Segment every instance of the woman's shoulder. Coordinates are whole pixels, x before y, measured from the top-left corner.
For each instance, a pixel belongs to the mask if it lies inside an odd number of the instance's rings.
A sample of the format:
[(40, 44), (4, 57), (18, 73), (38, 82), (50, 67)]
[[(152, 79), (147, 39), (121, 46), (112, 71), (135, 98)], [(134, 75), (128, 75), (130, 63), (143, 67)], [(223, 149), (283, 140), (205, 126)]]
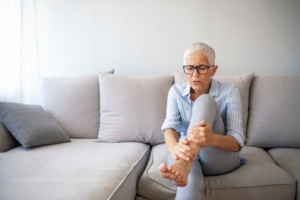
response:
[(229, 91), (233, 90), (237, 88), (236, 85), (230, 82), (226, 81), (221, 81), (217, 80), (214, 78), (212, 78), (214, 81), (219, 87), (221, 91)]
[(215, 82), (217, 86), (219, 91), (219, 95), (224, 95), (230, 97), (239, 95), (239, 91), (236, 85), (230, 82), (225, 81), (223, 82), (222, 80), (222, 82), (218, 80), (214, 79), (214, 83)]
[(183, 92), (187, 86), (188, 83), (180, 84), (182, 83), (176, 83), (172, 85), (170, 89), (170, 92), (174, 93), (178, 95), (182, 95)]

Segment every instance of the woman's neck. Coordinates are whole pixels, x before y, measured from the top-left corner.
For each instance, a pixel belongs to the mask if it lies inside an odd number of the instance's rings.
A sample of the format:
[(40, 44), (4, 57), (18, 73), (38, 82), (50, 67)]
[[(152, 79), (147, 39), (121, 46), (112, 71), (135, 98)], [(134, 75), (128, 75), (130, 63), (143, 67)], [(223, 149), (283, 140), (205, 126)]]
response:
[(199, 96), (203, 94), (209, 94), (210, 86), (211, 88), (211, 83), (210, 83), (207, 90), (205, 92), (199, 91), (194, 90), (191, 86), (190, 90), (190, 94), (196, 95), (200, 95)]

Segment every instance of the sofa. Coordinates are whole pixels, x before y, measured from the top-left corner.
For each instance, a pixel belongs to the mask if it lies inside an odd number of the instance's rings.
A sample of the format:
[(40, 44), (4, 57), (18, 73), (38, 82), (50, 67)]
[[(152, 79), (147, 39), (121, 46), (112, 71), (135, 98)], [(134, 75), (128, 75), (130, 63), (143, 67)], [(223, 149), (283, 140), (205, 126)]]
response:
[[(43, 77), (43, 108), (70, 138), (70, 142), (28, 147), (22, 146), (14, 135), (4, 123), (0, 122), (0, 199), (81, 199), (144, 200), (148, 199), (159, 200), (170, 200), (175, 198), (176, 187), (171, 180), (162, 178), (159, 174), (158, 167), (160, 163), (165, 163), (169, 153), (161, 131), (161, 126), (165, 117), (168, 92), (172, 85), (185, 83), (184, 74), (176, 71), (172, 75), (164, 76), (123, 76), (113, 74), (114, 70), (107, 72), (68, 77)], [(220, 200), (249, 200), (258, 199), (271, 200), (300, 200), (300, 184), (300, 75), (247, 75), (224, 77), (214, 77), (221, 81), (230, 81), (237, 84), (241, 95), (243, 110), (243, 124), (245, 139), (245, 144), (239, 156), (246, 158), (248, 162), (232, 172), (223, 175), (213, 176), (205, 176), (205, 199)]]

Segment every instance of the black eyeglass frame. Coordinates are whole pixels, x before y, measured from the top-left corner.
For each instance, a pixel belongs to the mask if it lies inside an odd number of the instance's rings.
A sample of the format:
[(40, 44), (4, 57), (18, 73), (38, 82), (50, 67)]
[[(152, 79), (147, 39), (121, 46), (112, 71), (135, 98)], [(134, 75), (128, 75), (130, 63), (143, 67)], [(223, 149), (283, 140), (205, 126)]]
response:
[[(192, 65), (184, 65), (183, 68), (184, 73), (187, 74), (193, 74), (195, 69), (197, 69), (197, 72), (202, 75), (204, 75), (208, 73), (208, 69), (211, 67), (216, 66), (214, 65), (208, 66), (202, 65), (196, 66), (196, 67)], [(205, 74), (201, 74), (198, 69), (198, 67), (201, 67), (199, 66), (204, 67), (202, 66), (207, 67), (207, 72)], [(187, 66), (189, 66), (193, 67), (193, 72), (191, 73), (186, 73), (184, 68)]]

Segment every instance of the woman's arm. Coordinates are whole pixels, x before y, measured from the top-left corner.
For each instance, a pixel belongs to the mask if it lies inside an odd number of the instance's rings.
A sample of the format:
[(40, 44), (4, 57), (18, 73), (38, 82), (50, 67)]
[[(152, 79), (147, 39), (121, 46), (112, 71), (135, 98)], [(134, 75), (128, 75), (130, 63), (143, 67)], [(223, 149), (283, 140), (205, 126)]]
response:
[(174, 84), (170, 89), (168, 95), (166, 114), (166, 118), (161, 128), (162, 131), (164, 135), (165, 141), (171, 154), (173, 159), (176, 160), (180, 157), (181, 158), (185, 160), (195, 159), (196, 156), (193, 152), (188, 145), (186, 145), (188, 142), (184, 144), (185, 139), (180, 142), (177, 141), (179, 141), (181, 128), (180, 125), (181, 121), (180, 112), (178, 107), (177, 96), (179, 95), (175, 88)]
[(187, 132), (188, 137), (191, 142), (196, 144), (199, 146), (203, 147), (214, 146), (220, 149), (227, 151), (238, 151), (240, 148), (238, 143), (234, 137), (230, 135), (221, 135), (213, 133), (210, 126), (207, 122), (203, 121), (202, 121), (196, 125), (190, 128)]
[(164, 139), (165, 137), (165, 142), (168, 147), (168, 148), (173, 145), (177, 143), (178, 143), (179, 139), (179, 133), (178, 133), (174, 130), (170, 128), (169, 128), (165, 130)]
[[(242, 126), (242, 111), (241, 98), (238, 90), (236, 86), (233, 86), (230, 91), (228, 105), (227, 104), (226, 117), (226, 136), (222, 137), (218, 137), (219, 142), (218, 140), (219, 145), (217, 145), (223, 147), (227, 145), (221, 142), (230, 142), (232, 146), (234, 144), (236, 145), (235, 149), (238, 149), (237, 151), (241, 151), (241, 150), (244, 145), (244, 134)], [(237, 143), (239, 147), (237, 148)], [(234, 141), (233, 139), (235, 139), (235, 143)], [(226, 137), (226, 139), (223, 138)]]
[(240, 150), (240, 146), (236, 140), (232, 135), (221, 135), (215, 134), (215, 143), (216, 144), (212, 145), (220, 149), (227, 151), (231, 151), (236, 152)]
[(169, 152), (170, 152), (173, 159), (175, 160), (179, 159), (179, 157), (187, 161), (191, 160), (195, 160), (196, 154), (193, 149), (188, 145), (188, 141), (187, 139), (183, 139), (181, 142), (177, 142), (179, 141), (179, 133), (178, 133), (174, 130), (170, 128), (169, 128), (165, 130), (164, 138), (165, 136), (165, 142), (168, 147)]

